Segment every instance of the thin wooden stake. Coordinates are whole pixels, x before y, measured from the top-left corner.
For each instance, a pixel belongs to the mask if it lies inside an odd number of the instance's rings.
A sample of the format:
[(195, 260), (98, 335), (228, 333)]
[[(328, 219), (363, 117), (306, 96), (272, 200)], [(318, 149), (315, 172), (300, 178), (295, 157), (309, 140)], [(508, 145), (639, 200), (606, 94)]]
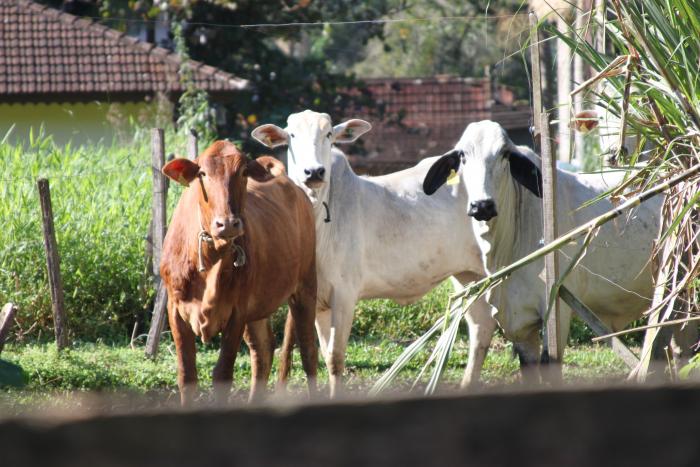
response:
[[(543, 212), (544, 242), (548, 244), (554, 241), (558, 235), (556, 213), (556, 161), (552, 156), (548, 116), (544, 112), (541, 117), (542, 145)], [(546, 323), (546, 342), (549, 361), (553, 363), (561, 363), (562, 351), (560, 344), (559, 313), (559, 299), (555, 301)], [(558, 251), (553, 251), (544, 257), (545, 273), (545, 289), (548, 296), (558, 279)]]
[(130, 348), (133, 349), (135, 348), (135, 341), (137, 337), (138, 327), (138, 321), (136, 321), (132, 330), (132, 332), (130, 342)]
[(17, 307), (12, 303), (7, 303), (3, 308), (0, 314), (0, 353), (2, 352), (3, 348), (11, 327), (14, 321), (15, 316), (17, 311)]
[[(609, 344), (613, 350), (625, 363), (630, 369), (635, 368), (639, 363), (639, 359), (618, 337), (610, 336), (611, 330), (584, 304), (577, 299), (566, 287), (562, 285), (559, 290), (559, 295), (562, 299), (590, 328), (593, 332), (599, 336), (606, 336), (602, 340)], [(602, 339), (596, 338), (594, 341)]]
[(63, 286), (60, 271), (60, 259), (55, 234), (49, 183), (47, 179), (42, 178), (37, 181), (42, 213), (44, 243), (45, 247), (47, 263), (48, 277), (52, 301), (55, 335), (58, 350), (60, 350), (68, 346), (67, 323), (65, 312)]
[(162, 332), (165, 326), (167, 311), (167, 292), (161, 281), (157, 289), (152, 318), (151, 326), (148, 333), (145, 352), (147, 357), (154, 358), (157, 356), (160, 338)]
[(198, 150), (198, 136), (196, 130), (191, 129), (188, 135), (187, 140), (187, 157), (192, 160), (196, 159), (199, 153)]
[(541, 114), (543, 109), (542, 92), (542, 81), (540, 51), (540, 38), (538, 26), (538, 18), (534, 12), (530, 12), (529, 16), (530, 34), (530, 48), (533, 88), (532, 92), (533, 122), (532, 134), (535, 152), (539, 153), (541, 148)]
[(160, 336), (164, 326), (167, 302), (167, 298), (162, 283), (159, 270), (167, 219), (166, 215), (167, 189), (166, 179), (161, 171), (165, 163), (164, 134), (162, 129), (157, 128), (152, 130), (152, 163), (153, 185), (153, 229), (152, 233), (153, 253), (153, 271), (157, 287), (156, 299), (152, 315), (151, 326), (148, 335), (145, 352), (147, 356), (153, 358), (157, 355)]

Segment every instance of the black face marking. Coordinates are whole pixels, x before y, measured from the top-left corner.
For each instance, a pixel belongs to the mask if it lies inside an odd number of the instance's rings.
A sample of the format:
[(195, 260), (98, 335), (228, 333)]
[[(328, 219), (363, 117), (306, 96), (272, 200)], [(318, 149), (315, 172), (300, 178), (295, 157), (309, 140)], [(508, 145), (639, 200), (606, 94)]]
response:
[(441, 186), (445, 183), (451, 172), (453, 170), (457, 171), (464, 156), (462, 151), (456, 149), (446, 153), (435, 162), (429, 170), (423, 182), (423, 190), (427, 195), (431, 195)]
[(540, 169), (529, 159), (525, 156), (515, 151), (508, 152), (509, 165), (511, 174), (516, 181), (538, 197), (541, 198), (543, 193), (542, 184), (542, 177)]

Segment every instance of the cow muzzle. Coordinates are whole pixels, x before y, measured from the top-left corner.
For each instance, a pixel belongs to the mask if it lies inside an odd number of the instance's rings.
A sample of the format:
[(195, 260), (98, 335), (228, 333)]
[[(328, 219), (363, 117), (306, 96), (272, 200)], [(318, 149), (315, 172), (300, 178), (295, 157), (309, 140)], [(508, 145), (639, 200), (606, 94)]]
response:
[(310, 169), (304, 169), (304, 176), (305, 174), (304, 184), (310, 188), (316, 188), (323, 184), (325, 180), (325, 168), (322, 166)]
[(243, 222), (241, 218), (233, 216), (228, 216), (226, 217), (221, 216), (213, 218), (211, 225), (211, 233), (214, 238), (218, 240), (232, 240), (244, 234), (243, 226)]
[(480, 221), (487, 221), (497, 216), (497, 212), (495, 203), (492, 199), (488, 199), (484, 200), (475, 201), (470, 203), (470, 207), (468, 211), (468, 215)]

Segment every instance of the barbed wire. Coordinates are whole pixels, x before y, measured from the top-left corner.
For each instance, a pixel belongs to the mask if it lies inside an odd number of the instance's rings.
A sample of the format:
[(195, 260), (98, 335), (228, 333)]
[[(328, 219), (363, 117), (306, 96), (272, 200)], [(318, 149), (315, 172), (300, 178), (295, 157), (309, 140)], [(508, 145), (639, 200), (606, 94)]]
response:
[[(230, 29), (241, 29), (303, 27), (317, 27), (351, 25), (372, 24), (370, 25), (381, 24), (410, 23), (423, 22), (440, 22), (459, 21), (463, 22), (476, 21), (498, 20), (523, 16), (527, 16), (527, 13), (516, 13), (507, 15), (473, 15), (426, 17), (422, 18), (395, 18), (337, 21), (300, 22), (272, 23), (234, 24), (218, 23), (214, 23), (198, 21), (185, 21), (187, 25), (194, 26), (203, 26), (215, 28)], [(102, 17), (88, 16), (81, 16), (81, 18), (86, 18), (101, 22), (105, 21), (150, 24), (162, 23), (163, 21), (155, 19)]]

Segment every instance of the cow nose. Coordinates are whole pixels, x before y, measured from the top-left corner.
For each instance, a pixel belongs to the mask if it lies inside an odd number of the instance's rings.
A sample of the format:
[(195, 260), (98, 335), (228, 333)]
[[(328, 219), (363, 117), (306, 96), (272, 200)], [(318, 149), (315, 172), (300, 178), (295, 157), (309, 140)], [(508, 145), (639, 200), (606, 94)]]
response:
[(240, 218), (234, 217), (215, 217), (212, 222), (212, 232), (213, 236), (223, 238), (230, 237), (234, 236), (235, 233), (242, 228), (242, 222)]
[(304, 169), (304, 173), (306, 177), (305, 181), (306, 183), (313, 182), (323, 182), (325, 174), (325, 169), (322, 165), (318, 167), (309, 169), (310, 168)]
[(490, 199), (475, 201), (470, 203), (470, 208), (467, 215), (471, 216), (480, 221), (487, 221), (498, 215), (494, 201)]

